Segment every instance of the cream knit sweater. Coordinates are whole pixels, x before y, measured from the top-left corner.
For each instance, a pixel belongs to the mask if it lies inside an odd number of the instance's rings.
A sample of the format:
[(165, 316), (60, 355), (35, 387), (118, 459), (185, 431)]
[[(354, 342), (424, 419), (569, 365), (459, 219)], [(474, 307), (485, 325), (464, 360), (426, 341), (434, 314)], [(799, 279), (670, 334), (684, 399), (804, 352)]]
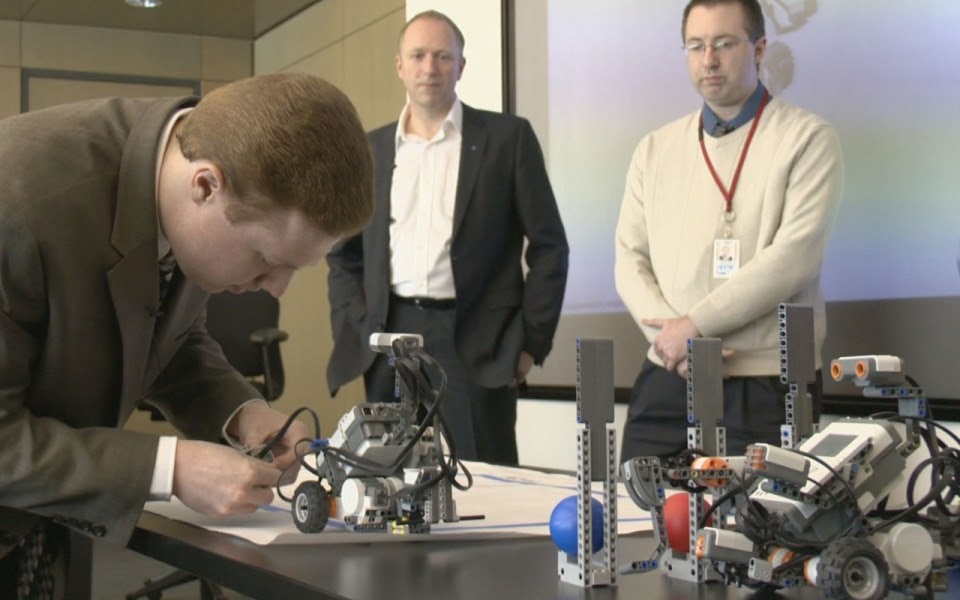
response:
[[(704, 160), (698, 141), (699, 111), (671, 123), (642, 139), (631, 160), (616, 235), (616, 284), (619, 295), (638, 324), (642, 318), (689, 316), (704, 337), (718, 337), (736, 353), (725, 361), (725, 373), (735, 376), (777, 375), (779, 371), (778, 305), (783, 302), (814, 306), (816, 365), (821, 366), (820, 353), (826, 330), (824, 301), (820, 288), (820, 270), (826, 243), (843, 190), (843, 164), (838, 136), (831, 125), (815, 115), (773, 97), (764, 110), (745, 161), (733, 202), (732, 238), (740, 241), (740, 269), (728, 279), (713, 278), (713, 241), (722, 237), (724, 200)], [(752, 121), (721, 138), (704, 137), (707, 151), (721, 180), (728, 190)], [(650, 343), (660, 330), (640, 325)], [(663, 365), (652, 349), (647, 356), (655, 363)]]

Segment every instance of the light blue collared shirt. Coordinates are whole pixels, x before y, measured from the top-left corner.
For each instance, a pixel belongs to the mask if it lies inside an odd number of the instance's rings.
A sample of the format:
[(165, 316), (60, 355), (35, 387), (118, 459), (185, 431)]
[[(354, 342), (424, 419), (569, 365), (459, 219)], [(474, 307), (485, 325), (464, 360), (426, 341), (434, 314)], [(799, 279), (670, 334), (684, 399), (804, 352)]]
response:
[(704, 103), (702, 111), (703, 130), (709, 135), (713, 136), (714, 128), (718, 125), (724, 125), (728, 133), (751, 121), (758, 111), (766, 89), (762, 83), (758, 82), (757, 88), (747, 100), (738, 115), (729, 121), (721, 121), (718, 117), (708, 105)]

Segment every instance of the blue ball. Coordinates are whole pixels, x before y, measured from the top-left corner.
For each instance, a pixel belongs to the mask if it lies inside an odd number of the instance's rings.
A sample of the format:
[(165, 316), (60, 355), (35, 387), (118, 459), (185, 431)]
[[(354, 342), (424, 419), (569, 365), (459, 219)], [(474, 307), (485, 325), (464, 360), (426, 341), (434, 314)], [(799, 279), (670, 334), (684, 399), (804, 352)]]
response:
[[(562, 551), (570, 555), (577, 555), (578, 547), (577, 496), (573, 495), (561, 500), (551, 513), (549, 524), (549, 531), (556, 546)], [(603, 514), (603, 504), (595, 498), (591, 498), (592, 552), (596, 553), (603, 547), (604, 539)]]

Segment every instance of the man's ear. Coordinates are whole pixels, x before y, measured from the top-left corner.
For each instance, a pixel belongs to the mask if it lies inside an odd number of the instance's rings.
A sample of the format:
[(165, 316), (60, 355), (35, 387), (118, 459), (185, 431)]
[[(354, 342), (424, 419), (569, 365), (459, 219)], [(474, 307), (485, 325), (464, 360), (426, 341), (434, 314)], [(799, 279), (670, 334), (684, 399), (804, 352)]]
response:
[(212, 163), (200, 163), (197, 168), (193, 171), (191, 183), (191, 194), (193, 201), (199, 204), (210, 199), (224, 188), (223, 175), (220, 169)]
[(755, 43), (754, 42), (756, 51), (755, 56), (755, 62), (759, 71), (763, 58), (764, 58), (767, 45), (767, 40), (765, 36), (761, 36)]

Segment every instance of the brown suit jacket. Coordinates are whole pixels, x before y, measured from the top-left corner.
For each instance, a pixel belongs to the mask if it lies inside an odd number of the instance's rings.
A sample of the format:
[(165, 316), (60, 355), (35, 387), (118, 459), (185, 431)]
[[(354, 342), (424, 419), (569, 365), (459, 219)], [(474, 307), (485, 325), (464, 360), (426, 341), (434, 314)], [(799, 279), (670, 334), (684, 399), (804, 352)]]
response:
[(62, 106), (0, 120), (0, 425), (0, 530), (22, 510), (47, 516), (123, 544), (129, 538), (148, 493), (156, 456), (157, 436), (119, 430), (142, 399), (149, 398), (188, 437), (217, 441), (223, 423), (242, 402), (259, 395), (226, 362), (220, 350), (204, 330), (206, 294), (175, 273), (171, 297), (160, 312), (155, 184), (157, 149), (163, 126), (176, 110), (193, 105), (196, 98), (108, 99)]

